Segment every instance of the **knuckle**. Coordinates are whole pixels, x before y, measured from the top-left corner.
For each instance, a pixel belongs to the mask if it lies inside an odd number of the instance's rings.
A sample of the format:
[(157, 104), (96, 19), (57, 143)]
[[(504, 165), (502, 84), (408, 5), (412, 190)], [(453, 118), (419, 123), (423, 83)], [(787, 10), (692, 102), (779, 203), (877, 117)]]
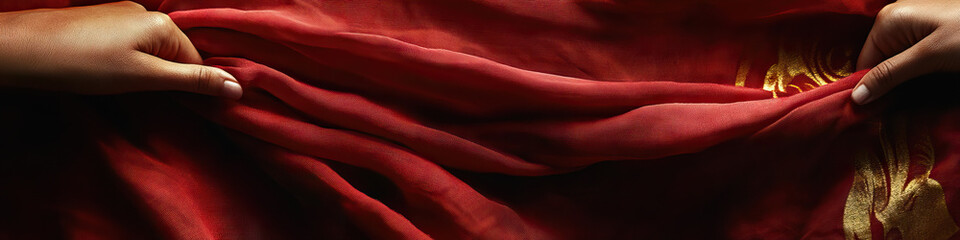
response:
[(204, 67), (197, 67), (195, 71), (195, 76), (196, 78), (194, 82), (193, 90), (199, 93), (214, 93), (218, 90), (218, 86), (215, 82), (214, 72), (209, 70)]
[(877, 18), (879, 22), (883, 22), (892, 21), (896, 22), (914, 17), (918, 14), (916, 7), (912, 6), (893, 3), (886, 6), (879, 11)]
[(139, 3), (131, 1), (125, 1), (129, 3), (130, 7), (143, 11), (146, 11), (146, 8), (142, 5)]
[(877, 12), (877, 17), (878, 19), (882, 19), (890, 15), (891, 12), (897, 7), (897, 3), (891, 3), (881, 8), (881, 10)]
[(195, 75), (193, 75), (197, 78), (194, 80), (194, 86), (193, 90), (200, 92), (204, 92), (210, 88), (211, 87), (209, 83), (206, 79), (206, 76), (210, 73), (201, 67), (197, 67), (195, 70)]
[(155, 33), (163, 35), (174, 33), (180, 30), (173, 21), (169, 15), (159, 12), (147, 12), (144, 19), (151, 30), (155, 31)]
[(894, 83), (894, 80), (892, 75), (893, 65), (890, 61), (884, 61), (877, 65), (873, 70), (876, 73), (872, 74), (875, 76), (873, 81), (875, 85), (871, 87), (884, 87)]
[(173, 23), (172, 19), (166, 14), (160, 12), (152, 11), (146, 13), (146, 17), (144, 19), (156, 26), (161, 26), (159, 27), (172, 25)]
[(144, 6), (138, 3), (131, 1), (123, 1), (115, 3), (117, 6), (145, 11), (146, 9)]

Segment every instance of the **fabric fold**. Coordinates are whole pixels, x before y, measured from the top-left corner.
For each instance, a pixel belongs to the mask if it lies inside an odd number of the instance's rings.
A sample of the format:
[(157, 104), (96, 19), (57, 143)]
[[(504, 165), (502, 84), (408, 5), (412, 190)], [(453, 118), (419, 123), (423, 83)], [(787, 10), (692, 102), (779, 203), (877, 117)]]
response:
[[(881, 181), (889, 171), (863, 172), (887, 163), (874, 144), (936, 150), (913, 162), (939, 182), (925, 199), (944, 199), (938, 220), (929, 226), (947, 226), (957, 208), (956, 158), (950, 113), (956, 106), (942, 104), (913, 112), (896, 110), (896, 100), (918, 97), (895, 95), (870, 106), (857, 106), (849, 100), (850, 90), (867, 71), (853, 71), (855, 57), (873, 17), (887, 1), (856, 0), (791, 2), (631, 1), (318, 1), (157, 0), (140, 2), (151, 9), (167, 13), (187, 35), (209, 65), (221, 68), (234, 75), (246, 91), (239, 102), (182, 93), (139, 93), (116, 96), (66, 96), (48, 101), (49, 111), (31, 111), (30, 101), (8, 101), (16, 118), (0, 118), (0, 132), (16, 138), (63, 128), (66, 140), (49, 143), (86, 142), (73, 148), (85, 150), (43, 154), (49, 165), (19, 161), (3, 162), (0, 180), (32, 179), (24, 169), (46, 167), (63, 174), (79, 164), (91, 164), (66, 176), (22, 185), (0, 182), (0, 189), (30, 197), (31, 191), (47, 185), (69, 190), (48, 201), (0, 200), (0, 210), (13, 206), (24, 208), (0, 219), (0, 237), (27, 238), (38, 229), (55, 228), (48, 236), (113, 239), (142, 238), (201, 239), (605, 239), (660, 238), (683, 239), (839, 238), (883, 228), (855, 225), (874, 212), (858, 202), (903, 202), (902, 196), (876, 196), (864, 193), (866, 179)], [(890, 114), (921, 124), (943, 117), (935, 126), (943, 133), (924, 143), (898, 143), (922, 138), (885, 139)], [(23, 159), (32, 141), (0, 141), (0, 159)], [(0, 3), (1, 10), (84, 5), (89, 1), (43, 1), (35, 3)], [(83, 119), (69, 125), (49, 127), (51, 119)], [(107, 234), (104, 229), (127, 227), (127, 231)], [(910, 212), (885, 212), (885, 216), (907, 216)], [(14, 97), (46, 99), (27, 92)], [(9, 224), (17, 218), (31, 219), (22, 225)], [(927, 134), (911, 128), (896, 131)], [(908, 154), (897, 162), (912, 162)]]

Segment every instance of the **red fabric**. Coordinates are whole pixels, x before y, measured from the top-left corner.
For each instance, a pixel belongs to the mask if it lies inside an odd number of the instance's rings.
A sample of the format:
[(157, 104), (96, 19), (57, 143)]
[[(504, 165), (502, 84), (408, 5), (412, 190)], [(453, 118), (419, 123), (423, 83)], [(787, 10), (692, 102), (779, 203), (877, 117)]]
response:
[[(759, 238), (842, 238), (843, 204), (852, 183), (851, 150), (870, 137), (863, 124), (890, 104), (855, 107), (848, 97), (863, 71), (816, 89), (778, 98), (759, 88), (765, 69), (751, 70), (746, 87), (733, 86), (741, 59), (752, 58), (755, 65), (770, 66), (777, 59), (777, 42), (828, 38), (834, 46), (860, 45), (874, 15), (886, 2), (861, 0), (829, 1), (491, 1), (181, 1), (143, 1), (146, 7), (168, 13), (204, 55), (206, 64), (219, 66), (236, 76), (246, 91), (238, 102), (180, 93), (143, 93), (114, 96), (74, 96), (46, 93), (4, 93), (1, 154), (0, 238), (137, 239), (147, 237), (182, 239), (307, 239), (322, 238), (427, 239), (484, 238), (488, 239)], [(960, 179), (954, 125), (943, 103), (930, 112), (930, 118), (941, 119), (937, 140), (941, 149), (933, 175), (943, 184), (949, 207), (957, 204)], [(91, 4), (85, 1), (0, 2), (0, 8), (9, 10)]]

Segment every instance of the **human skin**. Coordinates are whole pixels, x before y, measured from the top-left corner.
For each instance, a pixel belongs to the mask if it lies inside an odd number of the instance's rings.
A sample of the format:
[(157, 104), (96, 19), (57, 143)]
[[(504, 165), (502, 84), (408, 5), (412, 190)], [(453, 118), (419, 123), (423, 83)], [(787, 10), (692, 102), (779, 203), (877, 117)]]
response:
[[(0, 13), (0, 87), (13, 87), (64, 91), (85, 94), (111, 94), (142, 91), (185, 91), (237, 99), (242, 95), (241, 87), (231, 75), (217, 68), (199, 65), (202, 60), (193, 45), (164, 13), (146, 11), (140, 4), (129, 2), (118, 2), (93, 6), (56, 9), (41, 9)], [(960, 15), (960, 1), (946, 0), (900, 0), (885, 7), (880, 11), (857, 61), (857, 69), (870, 69), (850, 95), (857, 104), (868, 104), (905, 81), (930, 73), (960, 71)]]
[(99, 5), (58, 9), (40, 9), (0, 13), (0, 87), (5, 87), (61, 91), (82, 94), (113, 94), (144, 91), (183, 91), (239, 99), (243, 91), (233, 76), (218, 68), (200, 65), (203, 60), (186, 35), (163, 13), (146, 11), (143, 6), (132, 2), (117, 2)]
[(960, 1), (950, 0), (900, 0), (884, 7), (879, 13), (860, 54), (857, 65), (858, 70), (871, 68), (854, 89), (850, 97), (858, 104), (866, 104), (875, 100), (905, 81), (931, 73), (940, 72), (960, 72)]

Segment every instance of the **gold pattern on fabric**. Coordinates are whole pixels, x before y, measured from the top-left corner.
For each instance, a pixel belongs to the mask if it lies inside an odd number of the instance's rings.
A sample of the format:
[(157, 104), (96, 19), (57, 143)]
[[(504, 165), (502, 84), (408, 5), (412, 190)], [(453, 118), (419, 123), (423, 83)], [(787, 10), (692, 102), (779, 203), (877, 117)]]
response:
[(843, 219), (843, 227), (846, 239), (873, 239), (871, 231), (871, 218), (876, 220), (883, 226), (882, 239), (897, 238), (908, 240), (915, 239), (947, 239), (960, 229), (956, 224), (948, 211), (942, 187), (937, 181), (929, 177), (935, 160), (933, 147), (929, 135), (920, 127), (909, 125), (908, 121), (901, 119), (883, 120), (878, 130), (880, 134), (880, 151), (866, 150), (858, 152), (854, 164), (856, 170), (852, 186), (846, 201)]
[(735, 85), (737, 86), (741, 86), (741, 87), (745, 86), (747, 76), (752, 63), (750, 59), (742, 59), (738, 65), (739, 65), (738, 70), (736, 76), (736, 80)]
[[(762, 89), (771, 92), (774, 98), (786, 93), (797, 93), (810, 90), (838, 80), (851, 74), (853, 69), (854, 50), (843, 44), (830, 43), (820, 39), (796, 39), (781, 41), (777, 49), (776, 61), (767, 69), (763, 80)], [(754, 62), (749, 59), (742, 59), (739, 64), (735, 82), (735, 86), (747, 86), (748, 73)]]
[[(852, 52), (848, 49), (830, 48), (824, 51), (819, 49), (816, 42), (810, 45), (792, 44), (781, 44), (778, 53), (777, 62), (768, 69), (764, 80), (763, 89), (772, 92), (776, 98), (777, 93), (786, 93), (791, 88), (801, 92), (831, 83), (851, 74), (853, 67), (851, 59)], [(806, 77), (809, 81), (795, 82), (798, 76)], [(838, 61), (837, 58), (848, 59), (839, 65), (835, 65), (834, 61)]]

